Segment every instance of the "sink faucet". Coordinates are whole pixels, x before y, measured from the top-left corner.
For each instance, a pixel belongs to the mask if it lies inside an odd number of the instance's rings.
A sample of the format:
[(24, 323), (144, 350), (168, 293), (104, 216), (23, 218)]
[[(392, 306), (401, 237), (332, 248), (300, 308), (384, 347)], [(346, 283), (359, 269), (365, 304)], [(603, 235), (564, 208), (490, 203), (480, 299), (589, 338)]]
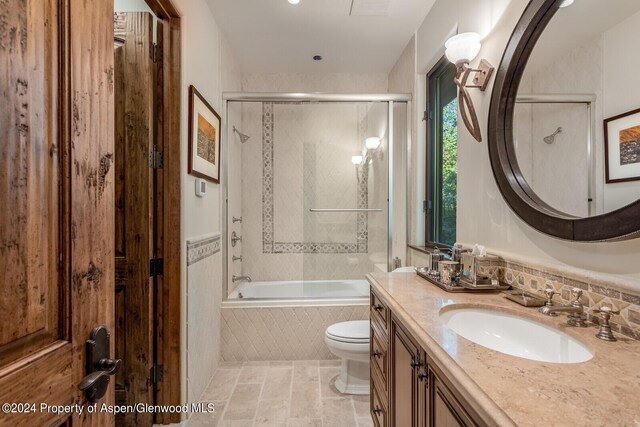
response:
[(250, 282), (252, 281), (250, 277), (248, 276), (239, 276), (233, 275), (232, 278), (232, 282), (234, 283), (240, 281)]
[(573, 297), (571, 305), (554, 305), (552, 299), (557, 292), (550, 288), (544, 289), (547, 297), (547, 301), (545, 305), (539, 309), (542, 314), (548, 316), (556, 316), (560, 313), (569, 313), (567, 322), (569, 326), (573, 326), (586, 327), (587, 325), (584, 317), (584, 307), (581, 301), (582, 294), (582, 290), (578, 288), (573, 288), (571, 292)]

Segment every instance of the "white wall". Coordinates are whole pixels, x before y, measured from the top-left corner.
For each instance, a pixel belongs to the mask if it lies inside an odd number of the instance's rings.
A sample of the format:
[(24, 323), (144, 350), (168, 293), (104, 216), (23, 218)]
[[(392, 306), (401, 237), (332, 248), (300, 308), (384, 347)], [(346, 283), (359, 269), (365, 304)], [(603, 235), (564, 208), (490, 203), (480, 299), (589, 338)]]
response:
[[(640, 66), (640, 56), (631, 52), (638, 52), (638, 40), (640, 40), (640, 12), (633, 15), (618, 25), (604, 33), (603, 40), (603, 103), (604, 118), (607, 118), (639, 108), (640, 92), (640, 84), (629, 78), (629, 70), (638, 70)], [(627, 204), (632, 200), (640, 199), (640, 181), (604, 184), (604, 200), (605, 210), (615, 209)]]
[[(598, 272), (617, 274), (640, 280), (640, 266), (637, 261), (640, 257), (640, 239), (621, 242), (597, 243), (577, 243), (561, 241), (539, 233), (515, 216), (503, 199), (495, 183), (489, 161), (486, 143), (488, 112), (493, 82), (493, 78), (486, 92), (471, 91), (486, 142), (477, 144), (463, 127), (459, 133), (458, 218), (458, 240), (467, 243), (480, 242), (493, 249), (550, 263), (569, 265)], [(478, 58), (485, 58), (497, 67), (513, 29), (527, 4), (527, 0), (438, 0), (420, 28), (417, 37), (417, 73), (425, 75), (443, 54), (445, 41), (457, 28), (460, 32), (473, 31), (480, 33), (483, 38), (483, 46)], [(418, 125), (419, 144), (424, 144), (424, 124), (416, 114), (415, 120)], [(417, 95), (424, 106), (424, 77), (419, 77)]]
[[(220, 355), (220, 304), (222, 297), (222, 251), (200, 262), (212, 263), (206, 269), (216, 273), (209, 276), (190, 276), (201, 278), (187, 282), (186, 253), (186, 240), (214, 234), (221, 231), (222, 185), (207, 182), (207, 194), (202, 199), (195, 196), (195, 178), (188, 174), (188, 88), (191, 83), (225, 120), (222, 99), (222, 91), (236, 91), (241, 89), (241, 71), (205, 0), (183, 0), (175, 3), (181, 15), (182, 41), (181, 123), (182, 173), (181, 230), (183, 240), (181, 249), (183, 302), (181, 323), (182, 327), (183, 400), (199, 401), (203, 381), (189, 385), (187, 376), (198, 376), (210, 378), (217, 365)], [(215, 351), (206, 358), (189, 358), (189, 353), (196, 353), (210, 347)], [(222, 153), (226, 150), (227, 141), (223, 132), (221, 143)], [(187, 366), (188, 360), (193, 360), (192, 366)]]
[[(403, 266), (407, 265), (407, 225), (415, 216), (411, 211), (407, 211), (407, 193), (412, 186), (407, 186), (407, 176), (408, 172), (407, 157), (408, 153), (407, 148), (409, 139), (414, 138), (413, 131), (415, 127), (411, 125), (407, 128), (406, 122), (408, 113), (410, 121), (415, 115), (415, 102), (411, 102), (411, 111), (406, 111), (406, 108), (397, 109), (394, 113), (394, 120), (397, 124), (394, 128), (394, 160), (393, 170), (394, 182), (393, 230), (392, 257), (400, 257)], [(388, 83), (390, 93), (409, 93), (415, 99), (415, 84), (416, 80), (415, 67), (415, 37), (412, 37), (389, 74)]]

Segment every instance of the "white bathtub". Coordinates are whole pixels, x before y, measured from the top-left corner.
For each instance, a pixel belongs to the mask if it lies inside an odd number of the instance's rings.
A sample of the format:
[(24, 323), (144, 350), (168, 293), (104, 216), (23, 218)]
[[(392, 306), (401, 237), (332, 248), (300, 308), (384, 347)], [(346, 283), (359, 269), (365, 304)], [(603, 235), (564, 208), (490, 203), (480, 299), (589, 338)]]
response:
[(348, 303), (347, 299), (359, 302), (369, 297), (369, 283), (365, 280), (320, 280), (318, 281), (275, 281), (253, 282), (242, 282), (228, 297), (228, 302), (237, 301), (245, 302), (260, 300), (276, 300), (280, 302), (290, 302), (296, 305), (311, 300), (338, 300), (342, 303)]
[(221, 332), (222, 340), (221, 356), (224, 361), (304, 360), (329, 359), (336, 358), (330, 352), (324, 342), (325, 329), (333, 323), (354, 320), (367, 320), (369, 315), (369, 283), (365, 280), (331, 280), (329, 281), (293, 281), (241, 283), (221, 305), (222, 328)]

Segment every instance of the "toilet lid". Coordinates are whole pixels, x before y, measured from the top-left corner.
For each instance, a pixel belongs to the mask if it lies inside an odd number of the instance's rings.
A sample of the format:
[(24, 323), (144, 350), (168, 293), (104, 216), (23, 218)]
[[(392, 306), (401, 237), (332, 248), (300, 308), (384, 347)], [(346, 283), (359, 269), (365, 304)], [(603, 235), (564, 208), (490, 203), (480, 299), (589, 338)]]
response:
[(365, 320), (360, 320), (358, 321), (350, 321), (337, 323), (332, 325), (327, 328), (326, 333), (328, 337), (339, 341), (356, 342), (369, 342), (369, 321)]

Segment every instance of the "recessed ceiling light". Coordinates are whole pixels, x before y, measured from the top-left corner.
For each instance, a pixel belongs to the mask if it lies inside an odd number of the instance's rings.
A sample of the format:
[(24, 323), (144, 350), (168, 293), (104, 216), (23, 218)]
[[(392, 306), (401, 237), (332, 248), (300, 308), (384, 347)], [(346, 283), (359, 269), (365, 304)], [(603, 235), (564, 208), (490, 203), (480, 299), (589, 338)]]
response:
[(565, 0), (561, 3), (560, 7), (562, 8), (567, 7), (573, 4), (574, 2), (574, 0)]
[(313, 58), (314, 61), (321, 61), (323, 59), (321, 55), (314, 55)]
[(288, 0), (289, 3), (293, 5), (299, 4), (300, 2), (300, 0)]

